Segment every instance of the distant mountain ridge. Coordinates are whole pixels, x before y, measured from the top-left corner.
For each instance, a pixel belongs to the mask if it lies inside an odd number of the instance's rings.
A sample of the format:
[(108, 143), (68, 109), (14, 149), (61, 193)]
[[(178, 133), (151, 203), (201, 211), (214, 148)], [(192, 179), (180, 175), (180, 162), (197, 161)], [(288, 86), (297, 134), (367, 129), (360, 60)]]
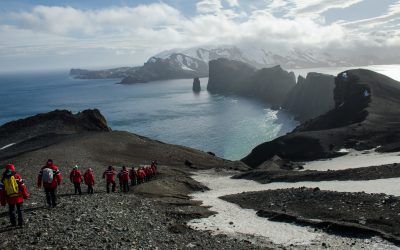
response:
[(325, 51), (313, 50), (305, 50), (295, 49), (284, 51), (274, 51), (257, 48), (245, 48), (234, 46), (206, 46), (201, 47), (167, 50), (150, 57), (141, 67), (127, 67), (104, 70), (92, 70), (72, 69), (70, 73), (74, 77), (82, 79), (122, 78), (121, 84), (128, 84), (161, 80), (205, 77), (209, 76), (208, 67), (209, 62), (221, 58), (243, 62), (252, 66), (258, 69), (263, 68), (270, 68), (279, 65), (285, 69), (305, 68), (328, 67), (347, 67), (386, 63), (386, 60), (373, 55), (365, 55), (353, 56), (349, 54), (339, 55), (336, 53), (329, 53)]

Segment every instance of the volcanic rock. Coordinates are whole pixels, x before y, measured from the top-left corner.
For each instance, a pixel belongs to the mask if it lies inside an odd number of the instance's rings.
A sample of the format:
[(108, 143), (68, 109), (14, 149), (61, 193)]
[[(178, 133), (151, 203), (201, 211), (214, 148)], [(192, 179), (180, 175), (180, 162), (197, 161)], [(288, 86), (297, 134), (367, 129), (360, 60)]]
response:
[(282, 104), (290, 90), (294, 87), (296, 83), (294, 73), (285, 71), (279, 66), (257, 70), (253, 67), (245, 63), (226, 59), (220, 59), (209, 62), (209, 80), (207, 88), (211, 93), (230, 93), (253, 97), (267, 102), (273, 106), (279, 108)]
[(305, 121), (319, 116), (331, 110), (335, 107), (334, 98), (334, 89), (335, 87), (334, 76), (317, 73), (308, 73), (306, 79), (299, 75), (297, 84), (292, 88), (286, 97), (283, 107), (285, 109), (295, 116), (300, 121)]
[(193, 91), (195, 92), (199, 92), (201, 91), (201, 87), (199, 78), (194, 78), (193, 85)]
[(277, 155), (285, 159), (299, 161), (333, 157), (339, 155), (338, 150), (344, 147), (353, 148), (361, 150), (370, 149), (380, 146), (379, 151), (386, 152), (400, 150), (400, 83), (384, 75), (369, 70), (360, 69), (343, 72), (335, 78), (334, 100), (336, 105), (334, 109), (318, 117), (310, 120), (298, 126), (293, 132), (269, 142), (264, 143), (256, 147), (249, 155), (241, 160), (249, 166), (255, 167), (274, 156)]

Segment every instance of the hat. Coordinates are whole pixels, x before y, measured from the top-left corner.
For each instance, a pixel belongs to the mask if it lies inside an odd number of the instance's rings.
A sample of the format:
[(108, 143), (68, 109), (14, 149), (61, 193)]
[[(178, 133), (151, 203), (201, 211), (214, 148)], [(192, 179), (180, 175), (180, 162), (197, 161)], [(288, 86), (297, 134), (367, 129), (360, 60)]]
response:
[(15, 171), (15, 166), (12, 164), (7, 164), (6, 166), (6, 170)]

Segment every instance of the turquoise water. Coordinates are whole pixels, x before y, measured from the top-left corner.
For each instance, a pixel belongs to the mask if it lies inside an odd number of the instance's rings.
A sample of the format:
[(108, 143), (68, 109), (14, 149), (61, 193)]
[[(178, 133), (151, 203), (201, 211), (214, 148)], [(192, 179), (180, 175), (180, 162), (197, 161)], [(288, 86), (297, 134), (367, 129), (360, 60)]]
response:
[[(288, 113), (272, 111), (267, 104), (234, 96), (211, 95), (205, 90), (196, 95), (192, 91), (192, 80), (173, 80), (131, 85), (117, 85), (118, 80), (77, 80), (72, 78), (65, 72), (38, 72), (33, 73), (5, 74), (0, 75), (0, 124), (13, 120), (57, 109), (67, 109), (75, 112), (90, 108), (99, 108), (106, 118), (113, 130), (125, 130), (169, 143), (184, 145), (206, 151), (211, 151), (227, 159), (237, 160), (248, 154), (255, 146), (263, 142), (271, 140), (292, 130), (297, 124)], [(207, 79), (201, 79), (202, 89), (206, 88)]]

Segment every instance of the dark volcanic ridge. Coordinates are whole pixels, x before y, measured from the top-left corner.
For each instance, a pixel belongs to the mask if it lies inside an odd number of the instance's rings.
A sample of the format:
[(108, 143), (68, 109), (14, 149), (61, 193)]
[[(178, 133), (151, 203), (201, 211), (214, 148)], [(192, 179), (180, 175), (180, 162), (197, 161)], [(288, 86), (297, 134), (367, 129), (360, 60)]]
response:
[(314, 170), (299, 171), (291, 170), (263, 170), (257, 169), (238, 174), (232, 177), (236, 179), (243, 179), (254, 180), (263, 184), (275, 182), (291, 182), (316, 181), (314, 182), (323, 181), (331, 181), (335, 180), (342, 181), (350, 181), (371, 180), (393, 178), (400, 177), (400, 165), (399, 163), (385, 165), (339, 170), (318, 171)]
[(379, 235), (397, 244), (400, 244), (400, 198), (383, 194), (349, 193), (342, 192), (322, 191), (317, 188), (313, 189), (307, 188), (293, 188), (291, 189), (286, 189), (244, 193), (226, 196), (220, 198), (239, 205), (244, 208), (258, 210), (257, 215), (268, 218), (273, 221), (288, 222), (293, 222), (302, 225), (310, 225), (324, 229), (329, 232), (344, 235), (349, 234), (355, 237), (368, 237), (372, 235)]
[(335, 77), (335, 87), (334, 92), (335, 108), (323, 115), (305, 122), (296, 128), (293, 132), (269, 142), (264, 143), (254, 148), (250, 154), (241, 160), (251, 167), (256, 167), (276, 155), (287, 160), (304, 161), (333, 157), (338, 155), (337, 151), (343, 148), (354, 148), (358, 150), (372, 149), (379, 147), (378, 152), (391, 152), (400, 151), (400, 83), (388, 77), (369, 70), (358, 69), (344, 72)]

